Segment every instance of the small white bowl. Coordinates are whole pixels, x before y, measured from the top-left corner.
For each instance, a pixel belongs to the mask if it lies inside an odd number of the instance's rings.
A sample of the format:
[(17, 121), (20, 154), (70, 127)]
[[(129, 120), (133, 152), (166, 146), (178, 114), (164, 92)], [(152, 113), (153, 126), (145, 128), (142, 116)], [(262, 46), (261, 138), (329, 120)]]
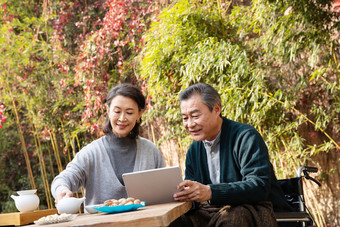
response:
[(93, 208), (95, 207), (99, 207), (99, 204), (95, 204), (97, 205), (88, 205), (84, 207), (88, 213), (93, 214), (94, 213), (98, 213), (98, 211)]

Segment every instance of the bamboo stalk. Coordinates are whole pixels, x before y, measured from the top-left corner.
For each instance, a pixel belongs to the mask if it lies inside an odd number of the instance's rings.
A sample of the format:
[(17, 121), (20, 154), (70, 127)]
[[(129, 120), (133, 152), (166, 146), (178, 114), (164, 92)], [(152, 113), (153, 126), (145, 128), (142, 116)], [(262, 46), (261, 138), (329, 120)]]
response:
[[(56, 177), (55, 176), (53, 165), (51, 151), (50, 153), (50, 149), (48, 149), (48, 154), (50, 158), (50, 164), (52, 172), (52, 178)], [(52, 136), (50, 132), (50, 134), (51, 142), (54, 155), (55, 157), (55, 149)]]
[[(46, 168), (42, 151), (41, 146), (40, 140), (39, 139), (37, 130), (33, 122), (30, 112), (28, 110), (28, 114), (29, 122), (32, 122), (31, 127), (31, 129), (35, 143), (37, 152), (38, 154), (38, 158), (39, 162), (40, 170), (42, 177), (43, 181), (44, 189), (45, 194), (48, 207), (50, 209), (53, 207), (52, 202), (51, 195), (49, 187), (48, 179), (46, 171)], [(51, 156), (49, 152), (50, 158), (50, 162), (52, 170), (53, 170), (53, 166), (51, 162)], [(27, 103), (26, 101), (26, 106), (28, 106)]]
[(151, 129), (153, 141), (154, 145), (156, 142), (155, 133), (154, 132), (154, 128), (151, 122), (150, 127), (151, 125)]
[(68, 144), (66, 148), (67, 150), (67, 154), (69, 162), (72, 161), (71, 154), (68, 148)]
[(76, 138), (77, 144), (79, 149), (80, 149), (80, 145), (78, 136), (77, 135), (73, 136)]
[[(72, 160), (68, 147), (69, 146), (65, 134), (66, 136), (65, 130), (64, 132), (63, 122), (60, 121), (62, 134), (63, 136), (63, 138), (66, 148), (65, 148), (67, 151), (68, 162), (70, 162)], [(67, 160), (66, 158), (65, 160)]]
[(50, 190), (49, 187), (48, 178), (46, 172), (46, 168), (43, 156), (43, 153), (41, 149), (41, 144), (39, 139), (37, 135), (39, 135), (38, 134), (34, 125), (33, 123), (32, 125), (32, 130), (34, 137), (35, 142), (37, 150), (40, 168), (41, 173), (43, 181), (44, 188), (47, 204), (49, 209), (52, 209), (53, 207)]
[(29, 177), (31, 186), (32, 189), (36, 189), (36, 184), (35, 186), (34, 178), (31, 166), (27, 149), (26, 144), (23, 133), (21, 128), (19, 116), (16, 105), (14, 99), (14, 98), (10, 89), (8, 89), (12, 102), (13, 108), (16, 118), (16, 122), (17, 128), (19, 132), (21, 144), (23, 151)]
[[(80, 145), (78, 136), (76, 135), (74, 135), (75, 140), (76, 139), (79, 150), (80, 149)], [(82, 186), (81, 188), (81, 191), (83, 196), (85, 196), (84, 190)]]
[(48, 206), (50, 209), (50, 206), (48, 198), (48, 190), (46, 185), (46, 181), (45, 177), (46, 178), (43, 170), (42, 157), (40, 153), (40, 149), (39, 145), (38, 140), (36, 137), (34, 130), (33, 131), (35, 144), (36, 146), (38, 159), (39, 161), (40, 168), (43, 181), (44, 190)]
[[(53, 165), (51, 151), (50, 153), (50, 149), (48, 149), (49, 162), (51, 171), (52, 173), (52, 178), (56, 177), (55, 176)], [(52, 141), (52, 138), (51, 139)]]
[(46, 186), (46, 197), (48, 205), (48, 208), (51, 209), (53, 208), (53, 205), (51, 195), (49, 182), (47, 176), (45, 163), (42, 150), (41, 147), (40, 140), (38, 140), (40, 154), (41, 156), (41, 160), (42, 166), (41, 170), (43, 175), (44, 183)]
[(63, 169), (61, 161), (58, 147), (57, 142), (56, 136), (53, 130), (50, 135), (51, 135), (51, 141), (54, 153), (55, 158), (57, 163), (59, 174)]
[(72, 149), (73, 157), (73, 159), (76, 155), (75, 148), (73, 142), (74, 136), (72, 139), (71, 137), (70, 144)]
[[(326, 223), (321, 211), (319, 210), (318, 206), (318, 202), (314, 194), (310, 190), (308, 194), (306, 190), (304, 190), (304, 196), (306, 204), (310, 205), (310, 211), (315, 221), (315, 224), (318, 226), (326, 226)], [(306, 185), (307, 183), (305, 179), (303, 177), (303, 184)]]

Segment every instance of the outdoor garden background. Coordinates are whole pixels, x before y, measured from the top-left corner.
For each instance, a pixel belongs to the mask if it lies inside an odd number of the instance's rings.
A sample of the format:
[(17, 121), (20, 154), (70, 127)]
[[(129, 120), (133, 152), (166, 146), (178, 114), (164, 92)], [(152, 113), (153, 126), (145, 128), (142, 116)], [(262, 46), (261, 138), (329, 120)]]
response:
[(265, 139), (278, 178), (293, 177), (300, 166), (307, 165), (319, 167), (319, 173), (311, 175), (322, 183), (321, 188), (307, 182), (308, 206), (313, 213), (319, 226), (340, 225), (339, 189), (340, 113), (339, 77), (340, 73), (340, 15), (339, 0), (235, 0), (231, 1), (217, 0), (196, 1), (118, 0), (0, 0), (0, 213), (16, 212), (14, 202), (9, 196), (19, 190), (37, 188), (40, 199), (40, 209), (54, 208), (54, 200), (49, 192), (52, 179), (57, 175), (83, 146), (102, 135), (101, 126), (105, 118), (105, 107), (102, 102), (108, 90), (117, 83), (131, 82), (140, 86), (147, 99), (147, 109), (143, 117), (143, 135), (157, 144), (169, 166), (179, 165), (184, 169), (185, 153), (193, 139), (185, 133), (181, 121), (177, 94), (192, 83), (205, 82), (214, 86), (222, 96), (222, 113), (228, 118), (255, 126)]

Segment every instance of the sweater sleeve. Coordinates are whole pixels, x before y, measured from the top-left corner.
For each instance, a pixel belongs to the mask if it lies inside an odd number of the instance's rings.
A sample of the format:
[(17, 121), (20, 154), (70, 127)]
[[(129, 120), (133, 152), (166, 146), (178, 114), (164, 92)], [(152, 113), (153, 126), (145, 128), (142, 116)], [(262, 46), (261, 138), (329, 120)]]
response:
[(193, 163), (191, 155), (190, 155), (192, 151), (191, 152), (191, 147), (190, 147), (186, 155), (186, 159), (185, 163), (186, 161), (185, 176), (185, 180), (190, 180), (194, 181), (198, 179), (195, 178), (195, 172), (193, 168)]
[(224, 204), (235, 205), (247, 203), (250, 204), (259, 202), (269, 200), (270, 186), (270, 165), (268, 151), (266, 146), (260, 134), (254, 129), (244, 130), (236, 139), (233, 149), (234, 160), (236, 167), (238, 173), (234, 173), (235, 175), (239, 174), (235, 181), (231, 181), (218, 184), (210, 184), (212, 195), (211, 203), (213, 204), (226, 205)]
[(77, 153), (75, 157), (71, 162), (67, 164), (66, 168), (60, 174), (55, 177), (52, 183), (51, 188), (51, 192), (54, 198), (64, 189), (68, 189), (72, 191), (73, 192), (77, 192), (81, 188), (79, 187), (84, 186), (86, 178), (86, 171), (85, 167), (89, 165), (90, 164), (89, 159), (90, 161), (90, 157), (88, 157), (86, 150), (89, 149), (89, 145), (85, 147), (81, 150), (81, 151)]

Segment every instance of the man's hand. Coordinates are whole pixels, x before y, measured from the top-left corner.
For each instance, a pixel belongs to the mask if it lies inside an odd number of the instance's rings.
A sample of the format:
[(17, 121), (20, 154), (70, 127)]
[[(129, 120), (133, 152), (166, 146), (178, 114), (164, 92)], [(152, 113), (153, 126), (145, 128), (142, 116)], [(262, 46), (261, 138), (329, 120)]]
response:
[(67, 197), (73, 197), (73, 192), (67, 189), (63, 189), (65, 190), (61, 190), (63, 191), (57, 195), (55, 201), (55, 205), (56, 207), (58, 203), (62, 198)]
[(174, 195), (174, 199), (180, 201), (187, 201), (192, 202), (194, 201), (199, 202), (203, 202), (211, 199), (211, 191), (210, 186), (206, 185), (204, 185), (195, 181), (187, 180), (186, 180), (182, 182), (177, 186), (177, 190), (182, 190)]

